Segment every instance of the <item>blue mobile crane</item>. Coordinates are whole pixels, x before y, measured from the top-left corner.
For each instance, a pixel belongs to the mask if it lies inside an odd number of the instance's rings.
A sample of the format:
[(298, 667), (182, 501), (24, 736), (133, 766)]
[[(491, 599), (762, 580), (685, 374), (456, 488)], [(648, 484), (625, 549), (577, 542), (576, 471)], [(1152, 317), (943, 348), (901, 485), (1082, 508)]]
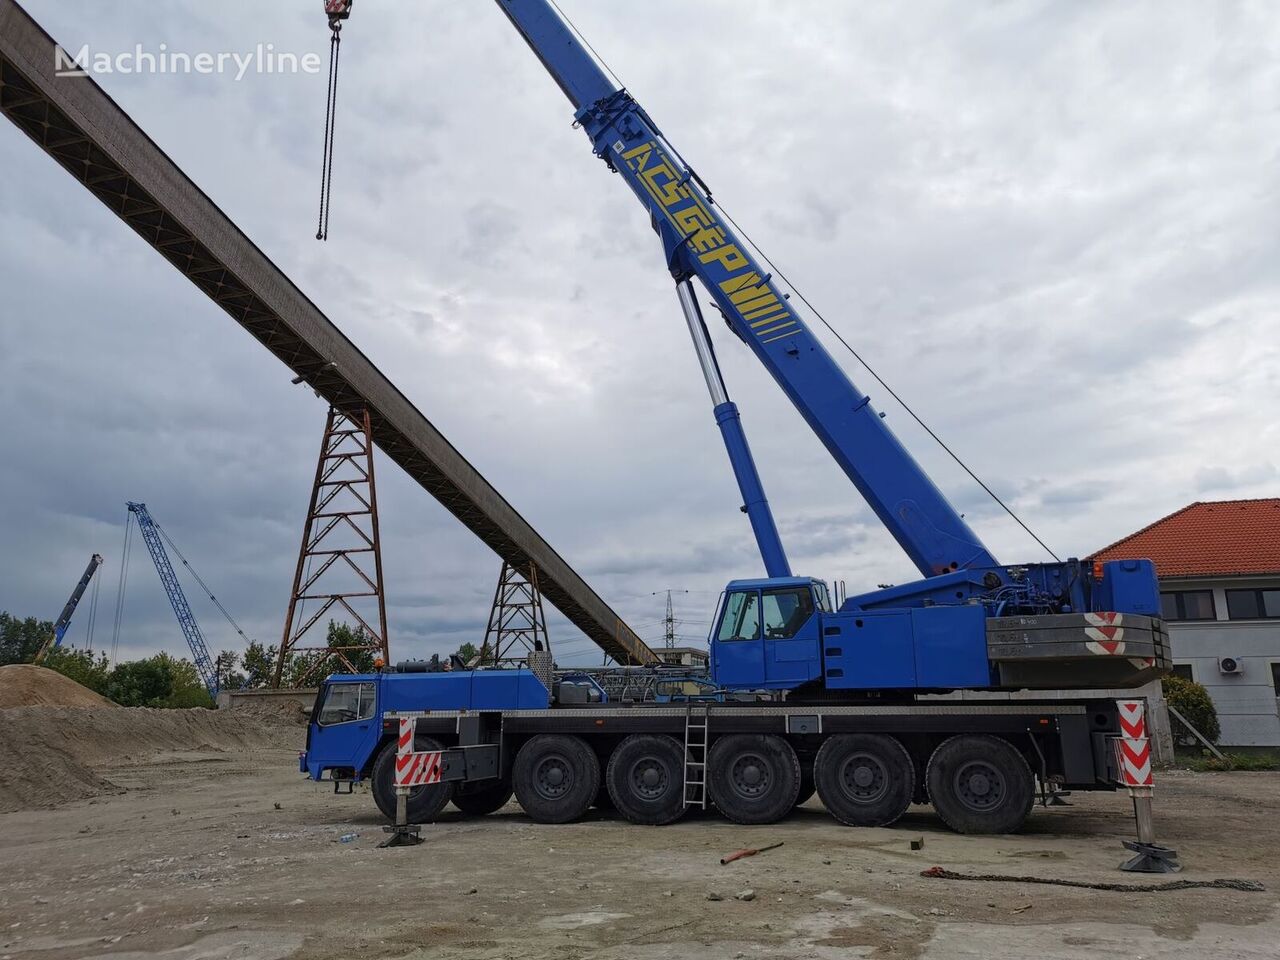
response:
[(144, 503), (128, 502), (127, 507), (130, 515), (136, 518), (139, 529), (177, 619), (192, 655), (193, 661), (211, 699), (216, 699), (219, 689), (218, 674), (211, 659), (201, 630), (192, 611), (167, 553), (162, 538), (163, 532), (152, 517)]
[[(82, 597), (103, 561), (103, 557), (98, 554), (92, 554), (90, 561), (55, 623), (52, 632), (35, 656), (33, 663), (41, 665), (52, 649), (60, 647), (71, 623), (71, 619)], [(90, 620), (93, 619), (91, 609)]]
[[(776, 279), (712, 198), (711, 191), (629, 93), (614, 82), (549, 0), (495, 0), (569, 100), (595, 155), (623, 180), (651, 215), (767, 577), (729, 582), (712, 624), (710, 673), (722, 694), (718, 703), (617, 704), (598, 688), (531, 661), (534, 670), (424, 673), (412, 665), (369, 676), (329, 678), (317, 698), (301, 768), (313, 778), (349, 782), (370, 778), (379, 808), (392, 815), (397, 723), (412, 716), (418, 751), (443, 753), (439, 782), (418, 786), (408, 802), (412, 820), (431, 819), (450, 799), (465, 812), (484, 813), (515, 795), (533, 818), (558, 823), (580, 815), (604, 788), (621, 814), (637, 822), (662, 823), (709, 802), (737, 822), (771, 822), (816, 789), (829, 811), (844, 823), (891, 824), (914, 802), (928, 801), (957, 830), (1003, 832), (1022, 824), (1039, 789), (1042, 799), (1059, 786), (1109, 790), (1116, 782), (1114, 701), (937, 701), (928, 695), (956, 691), (1135, 687), (1169, 669), (1169, 658), (1154, 569), (1149, 560), (999, 564), (816, 337)], [(849, 597), (835, 610), (822, 580), (793, 575), (736, 407), (729, 397), (695, 290), (696, 279), (734, 333), (752, 351), (919, 570), (923, 579)]]

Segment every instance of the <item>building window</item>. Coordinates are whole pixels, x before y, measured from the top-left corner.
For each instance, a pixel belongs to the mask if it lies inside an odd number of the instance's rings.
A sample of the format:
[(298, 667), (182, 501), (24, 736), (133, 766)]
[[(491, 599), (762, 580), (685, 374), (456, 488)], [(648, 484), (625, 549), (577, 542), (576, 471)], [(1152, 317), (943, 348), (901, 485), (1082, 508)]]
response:
[(1195, 591), (1161, 592), (1161, 614), (1163, 619), (1187, 621), (1208, 620), (1217, 619), (1212, 590), (1199, 590)]
[(1225, 591), (1229, 618), (1235, 620), (1280, 618), (1280, 589), (1242, 589)]
[(1192, 666), (1190, 663), (1174, 663), (1171, 670), (1171, 675), (1189, 681), (1194, 681)]

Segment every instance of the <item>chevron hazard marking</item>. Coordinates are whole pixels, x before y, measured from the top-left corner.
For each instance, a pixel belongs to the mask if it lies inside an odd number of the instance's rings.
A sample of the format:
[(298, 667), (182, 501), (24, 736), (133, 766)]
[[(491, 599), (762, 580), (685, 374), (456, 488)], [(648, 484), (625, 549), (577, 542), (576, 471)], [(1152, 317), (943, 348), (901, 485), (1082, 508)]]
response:
[(1125, 650), (1123, 620), (1123, 614), (1114, 612), (1093, 612), (1083, 614), (1086, 622), (1085, 633), (1087, 638), (1085, 647), (1092, 653), (1102, 655), (1121, 655)]
[(1153, 786), (1153, 777), (1150, 746), (1145, 727), (1145, 700), (1118, 700), (1117, 705), (1121, 735), (1116, 741), (1117, 758), (1123, 784), (1128, 787)]
[(412, 787), (432, 784), (440, 782), (442, 778), (442, 751), (414, 752), (413, 747), (416, 720), (412, 718), (400, 718), (395, 767), (395, 787)]

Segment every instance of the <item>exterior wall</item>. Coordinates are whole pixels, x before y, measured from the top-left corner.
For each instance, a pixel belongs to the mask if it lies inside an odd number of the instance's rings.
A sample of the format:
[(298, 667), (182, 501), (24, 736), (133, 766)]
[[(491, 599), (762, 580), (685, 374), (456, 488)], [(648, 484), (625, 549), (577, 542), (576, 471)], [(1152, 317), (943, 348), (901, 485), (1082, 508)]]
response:
[(257, 689), (237, 691), (223, 690), (219, 692), (216, 705), (220, 709), (243, 709), (272, 712), (288, 719), (296, 719), (309, 713), (315, 700), (319, 688), (282, 688), (278, 689)]
[(706, 648), (686, 647), (675, 647), (669, 648), (655, 647), (655, 652), (663, 663), (670, 665), (679, 665), (700, 668), (707, 668), (709, 661), (709, 652)]
[[(1280, 588), (1280, 577), (1267, 578), (1228, 578), (1209, 580), (1161, 580), (1162, 591), (1212, 589), (1217, 619), (1212, 621), (1173, 621), (1169, 624), (1173, 660), (1176, 665), (1190, 664), (1193, 679), (1206, 687), (1216, 706), (1221, 728), (1220, 746), (1280, 747), (1280, 707), (1272, 677), (1271, 664), (1280, 662), (1280, 620), (1228, 620), (1225, 589), (1258, 587)], [(1240, 674), (1223, 674), (1217, 661), (1222, 657), (1233, 657), (1241, 663)]]

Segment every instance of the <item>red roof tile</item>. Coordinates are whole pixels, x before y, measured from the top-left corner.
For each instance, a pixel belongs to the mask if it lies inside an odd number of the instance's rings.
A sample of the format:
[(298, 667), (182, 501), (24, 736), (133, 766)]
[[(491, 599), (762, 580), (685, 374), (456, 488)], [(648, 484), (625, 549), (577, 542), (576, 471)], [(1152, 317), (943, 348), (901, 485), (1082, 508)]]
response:
[(1154, 561), (1159, 577), (1227, 576), (1280, 573), (1280, 498), (1196, 502), (1097, 552), (1089, 559), (1102, 560), (1145, 558)]

